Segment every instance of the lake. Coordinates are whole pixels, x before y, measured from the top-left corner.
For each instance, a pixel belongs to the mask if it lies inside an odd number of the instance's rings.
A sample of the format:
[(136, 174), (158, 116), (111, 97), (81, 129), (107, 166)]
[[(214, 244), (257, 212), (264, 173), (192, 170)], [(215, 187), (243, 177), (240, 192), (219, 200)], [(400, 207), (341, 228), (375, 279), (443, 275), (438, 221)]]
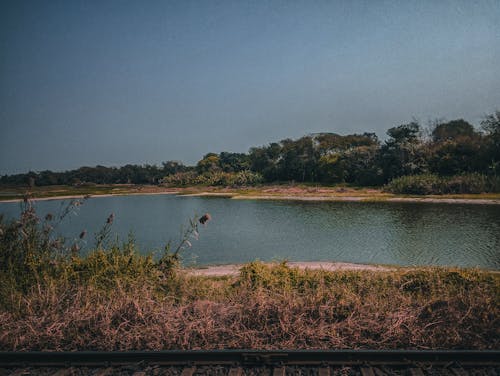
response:
[[(438, 265), (500, 269), (500, 205), (463, 204), (328, 202), (235, 200), (225, 198), (185, 197), (170, 195), (138, 195), (133, 196), (94, 197), (88, 200), (57, 227), (57, 231), (69, 239), (77, 238), (82, 230), (87, 230), (85, 249), (90, 249), (95, 242), (94, 235), (104, 224), (110, 213), (114, 213), (115, 219), (112, 228), (113, 239), (126, 240), (129, 233), (133, 234), (142, 253), (154, 252), (157, 256), (170, 239), (173, 245), (178, 244), (182, 227), (186, 228), (189, 219), (207, 212), (213, 217), (206, 226), (199, 225), (200, 238), (192, 242), (192, 247), (184, 252), (184, 263), (199, 265), (241, 263), (255, 260), (330, 261), (372, 264), (391, 264), (408, 266), (425, 265)], [(40, 216), (50, 213), (57, 214), (69, 201), (37, 201), (35, 205)], [(0, 203), (0, 212), (9, 217), (16, 217), (20, 211), (20, 203)]]

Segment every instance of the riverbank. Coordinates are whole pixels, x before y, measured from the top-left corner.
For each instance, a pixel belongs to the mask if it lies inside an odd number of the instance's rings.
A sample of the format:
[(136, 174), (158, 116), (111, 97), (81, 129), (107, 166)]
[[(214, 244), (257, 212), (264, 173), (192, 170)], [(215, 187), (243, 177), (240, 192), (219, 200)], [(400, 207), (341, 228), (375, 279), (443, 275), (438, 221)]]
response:
[[(359, 271), (382, 272), (393, 271), (397, 268), (393, 267), (374, 265), (337, 262), (328, 262), (314, 261), (312, 262), (287, 262), (286, 265), (292, 268), (296, 268), (300, 270), (315, 270), (332, 272), (341, 271)], [(186, 274), (193, 276), (213, 277), (234, 276), (238, 276), (243, 268), (245, 267), (245, 264), (229, 264), (225, 265), (213, 265), (204, 267), (192, 268), (188, 268), (183, 270)], [(269, 263), (267, 265), (271, 266), (276, 264)]]
[[(185, 196), (214, 197), (223, 197), (233, 199), (264, 200), (328, 201), (379, 202), (396, 202), (480, 204), (500, 204), (500, 194), (468, 194), (420, 196), (414, 195), (398, 195), (385, 192), (380, 189), (341, 187), (325, 187), (302, 185), (269, 185), (245, 188), (197, 187), (169, 188), (171, 187), (140, 185), (98, 185), (77, 187), (63, 186), (35, 187), (29, 193), (29, 197), (35, 200), (50, 200), (92, 197), (103, 197), (129, 195), (148, 195), (175, 194)], [(26, 190), (18, 187), (12, 188), (0, 187), (0, 202), (20, 202), (27, 193)]]
[(4, 293), (0, 306), (0, 349), (8, 351), (43, 350), (47, 351), (104, 350), (230, 349), (235, 348), (263, 349), (497, 349), (500, 345), (500, 275), (475, 269), (427, 268), (398, 268), (394, 270), (331, 270), (293, 267), (285, 263), (265, 264), (256, 262), (240, 266), (238, 274), (227, 276), (194, 275), (181, 270), (173, 270), (165, 274), (144, 257), (131, 259), (128, 255), (113, 255), (109, 253), (87, 260), (75, 260), (64, 267), (65, 273), (39, 279), (36, 285), (21, 294), (1, 288)]

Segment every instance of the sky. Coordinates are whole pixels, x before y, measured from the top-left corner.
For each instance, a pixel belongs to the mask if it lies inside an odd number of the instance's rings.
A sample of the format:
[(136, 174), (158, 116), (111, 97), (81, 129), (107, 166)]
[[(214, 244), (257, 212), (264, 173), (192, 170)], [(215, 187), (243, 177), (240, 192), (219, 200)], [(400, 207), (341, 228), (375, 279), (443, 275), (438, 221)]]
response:
[(387, 129), (417, 119), (424, 125), (435, 119), (464, 119), (478, 126), (484, 116), (500, 108), (500, 0), (430, 1), (313, 1), (278, 0), (181, 1), (73, 0), (50, 1), (4, 0), (0, 2), (0, 175), (43, 170), (64, 171), (82, 166), (140, 164), (177, 160), (193, 165), (208, 152), (247, 152), (250, 147), (317, 132), (353, 133), (374, 132), (383, 139)]

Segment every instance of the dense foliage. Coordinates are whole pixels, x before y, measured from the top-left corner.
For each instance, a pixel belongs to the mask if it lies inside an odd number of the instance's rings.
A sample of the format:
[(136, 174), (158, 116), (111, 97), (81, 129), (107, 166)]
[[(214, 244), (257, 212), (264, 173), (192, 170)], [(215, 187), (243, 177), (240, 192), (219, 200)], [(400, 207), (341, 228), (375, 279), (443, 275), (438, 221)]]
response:
[(428, 195), (433, 194), (476, 194), (486, 192), (500, 192), (500, 177), (483, 175), (475, 173), (464, 174), (447, 177), (443, 177), (433, 174), (428, 174), (401, 176), (392, 180), (385, 188), (392, 193), (403, 194)]
[[(148, 165), (141, 166), (129, 165), (119, 168), (99, 166), (85, 167), (65, 172), (42, 171), (1, 177), (0, 184), (8, 185), (103, 184), (128, 183), (143, 184), (165, 184), (173, 186), (202, 185), (236, 186), (275, 182), (296, 182), (329, 184), (344, 183), (362, 186), (381, 186), (403, 176), (424, 176), (410, 179), (421, 180), (430, 175), (437, 179), (449, 181), (449, 177), (456, 176), (455, 180), (462, 180), (471, 178), (488, 181), (487, 185), (479, 183), (470, 191), (498, 191), (497, 177), (500, 171), (500, 111), (485, 117), (479, 130), (463, 119), (436, 122), (426, 134), (420, 124), (415, 121), (390, 128), (387, 132), (388, 138), (382, 143), (374, 133), (355, 134), (342, 136), (334, 133), (324, 133), (312, 134), (295, 140), (289, 139), (250, 149), (248, 153), (208, 153), (194, 166), (187, 166), (175, 161), (164, 162), (161, 167)], [(459, 193), (465, 191), (446, 188), (440, 190)], [(398, 180), (392, 187), (404, 180)], [(430, 192), (440, 191), (431, 188)]]

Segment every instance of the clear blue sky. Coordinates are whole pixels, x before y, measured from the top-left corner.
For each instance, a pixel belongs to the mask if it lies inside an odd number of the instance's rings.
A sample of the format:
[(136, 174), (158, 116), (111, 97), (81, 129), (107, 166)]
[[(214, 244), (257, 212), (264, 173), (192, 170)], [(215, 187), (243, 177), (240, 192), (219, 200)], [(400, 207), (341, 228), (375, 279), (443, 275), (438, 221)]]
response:
[(224, 151), (247, 152), (249, 147), (320, 131), (347, 133), (371, 131), (382, 137), (388, 128), (418, 118), (425, 125), (428, 120), (438, 118), (463, 118), (477, 125), (484, 114), (500, 109), (500, 0), (434, 1), (251, 1), (106, 1), (44, 1), (2, 0), (0, 6), (0, 174), (48, 169), (63, 170), (86, 165), (122, 165), (128, 163), (157, 163), (168, 160), (181, 160), (188, 164), (194, 163), (206, 153)]

